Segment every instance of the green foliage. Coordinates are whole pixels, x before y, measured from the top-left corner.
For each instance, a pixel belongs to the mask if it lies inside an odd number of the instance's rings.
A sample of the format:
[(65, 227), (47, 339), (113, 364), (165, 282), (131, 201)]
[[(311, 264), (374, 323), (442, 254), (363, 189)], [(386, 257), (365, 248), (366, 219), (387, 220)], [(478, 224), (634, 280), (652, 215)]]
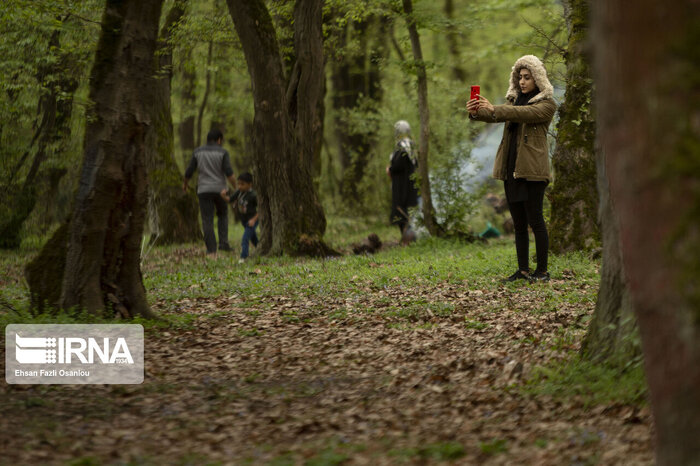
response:
[[(446, 18), (442, 2), (414, 1), (414, 15), (420, 31), (425, 63), (428, 68), (431, 135), (429, 160), (432, 186), (438, 217), (448, 228), (466, 231), (478, 197), (478, 187), (469, 186), (469, 176), (463, 169), (469, 162), (471, 142), (482, 127), (468, 122), (464, 108), (469, 84), (481, 84), (483, 93), (497, 104), (507, 90), (510, 68), (515, 59), (524, 54), (535, 53), (544, 59), (555, 83), (562, 70), (562, 59), (555, 44), (565, 42), (565, 31), (562, 8), (557, 3), (542, 0), (510, 2), (492, 1), (478, 2), (455, 2), (454, 18)], [(376, 145), (368, 162), (361, 188), (363, 209), (388, 213), (390, 197), (390, 181), (384, 173), (393, 145), (393, 123), (401, 118), (411, 122), (415, 139), (419, 132), (419, 123), (412, 58), (401, 2), (357, 0), (346, 2), (331, 2), (335, 23), (329, 23), (327, 40), (335, 57), (341, 59), (359, 48), (362, 37), (350, 36), (346, 44), (339, 44), (332, 34), (340, 25), (364, 20), (371, 15), (383, 15), (388, 21), (388, 31), (384, 31), (385, 42), (397, 45), (389, 47), (389, 56), (379, 58), (383, 92), (381, 101), (370, 104), (365, 99), (357, 107), (338, 113), (327, 103), (327, 127), (338, 119), (358, 133), (376, 132)], [(332, 143), (324, 147), (321, 187), (322, 199), (327, 210), (336, 212), (340, 203), (336, 186), (343, 175)], [(453, 68), (458, 65), (465, 69), (465, 81), (454, 79)], [(445, 39), (450, 33), (457, 39), (457, 57)]]
[(433, 193), (437, 220), (442, 227), (449, 232), (461, 232), (466, 233), (471, 230), (470, 221), (476, 210), (478, 204), (485, 192), (485, 185), (480, 185), (472, 179), (474, 174), (467, 168), (471, 162), (471, 146), (466, 142), (452, 149), (452, 154), (447, 156), (435, 157), (435, 163), (432, 164), (431, 189)]
[[(0, 225), (10, 227), (2, 236), (43, 229), (65, 214), (69, 197), (79, 165), (84, 114), (86, 76), (96, 39), (102, 2), (96, 0), (78, 1), (41, 0), (36, 1), (6, 0), (0, 13), (0, 93), (4, 94), (0, 102), (0, 158), (3, 162), (0, 171), (0, 204), (9, 208), (11, 212), (0, 210)], [(42, 134), (41, 119), (48, 110), (39, 106), (40, 98), (56, 92), (58, 104), (73, 102), (73, 123), (68, 134), (55, 130), (54, 134)], [(83, 87), (74, 92), (60, 86), (69, 80), (82, 83)], [(27, 209), (36, 211), (22, 231), (18, 229), (28, 214), (21, 212)], [(37, 178), (26, 179), (36, 161), (40, 161)], [(59, 192), (58, 185), (62, 174), (69, 173)], [(38, 196), (40, 209), (34, 209), (34, 197)], [(9, 246), (17, 247), (16, 241)]]
[[(442, 2), (414, 1), (414, 17), (421, 34), (428, 75), (432, 127), (430, 162), (438, 214), (450, 228), (464, 229), (474, 206), (472, 192), (465, 190), (462, 168), (468, 161), (469, 144), (476, 134), (475, 127), (467, 122), (463, 108), (469, 83), (481, 84), (483, 93), (496, 103), (505, 90), (511, 63), (520, 55), (533, 52), (543, 57), (554, 72), (560, 63), (555, 45), (562, 35), (562, 7), (553, 0), (486, 0), (478, 2), (455, 1), (454, 14), (447, 18)], [(331, 104), (334, 88), (328, 87), (322, 167), (318, 184), (324, 206), (330, 212), (354, 212), (389, 214), (390, 185), (384, 171), (393, 147), (393, 122), (407, 118), (418, 135), (418, 116), (413, 63), (401, 3), (396, 0), (327, 0), (324, 5), (324, 34), (329, 76), (334, 63), (349, 63), (366, 44), (371, 42), (370, 58), (381, 74), (381, 96), (374, 98), (367, 89), (354, 106), (336, 112)], [(48, 169), (68, 169), (60, 184), (50, 189), (45, 177), (39, 185), (38, 197), (51, 197), (52, 202), (42, 202), (29, 221), (25, 233), (34, 233), (63, 217), (69, 208), (80, 165), (87, 98), (88, 71), (97, 40), (104, 1), (7, 0), (0, 14), (0, 91), (8, 97), (0, 100), (0, 154), (3, 161), (3, 194), (14, 191), (28, 171), (26, 162), (13, 177), (8, 175), (28, 150), (30, 161), (33, 154), (30, 141), (37, 123), (36, 105), (40, 96), (51, 88), (57, 77), (49, 75), (37, 81), (39, 69), (65, 60), (65, 69), (79, 78), (82, 85), (74, 97), (73, 121), (66, 148), (59, 152), (54, 144), (44, 165)], [(197, 119), (203, 106), (200, 140), (213, 124), (223, 129), (236, 172), (252, 169), (250, 127), (253, 117), (253, 102), (246, 64), (224, 0), (189, 0), (184, 18), (171, 32), (170, 44), (173, 49), (173, 122), (176, 129), (190, 118)], [(360, 186), (361, 202), (347, 206), (338, 194), (343, 175), (338, 158), (335, 127), (339, 123), (347, 126), (352, 135), (371, 135), (372, 146)], [(290, 66), (294, 1), (268, 3), (286, 62)], [(176, 130), (175, 158), (182, 171), (189, 157), (189, 149), (182, 147), (181, 133)], [(60, 47), (49, 48), (49, 40), (53, 32), (60, 31)], [(454, 78), (453, 70), (458, 65), (465, 71), (463, 82)], [(207, 72), (210, 78), (210, 93), (204, 102)], [(364, 29), (359, 24), (374, 19), (377, 25)], [(164, 16), (176, 0), (167, 0), (163, 8)], [(213, 50), (211, 64), (206, 61), (210, 42)], [(447, 36), (454, 38), (455, 48), (448, 45)], [(184, 98), (191, 87), (194, 100)]]

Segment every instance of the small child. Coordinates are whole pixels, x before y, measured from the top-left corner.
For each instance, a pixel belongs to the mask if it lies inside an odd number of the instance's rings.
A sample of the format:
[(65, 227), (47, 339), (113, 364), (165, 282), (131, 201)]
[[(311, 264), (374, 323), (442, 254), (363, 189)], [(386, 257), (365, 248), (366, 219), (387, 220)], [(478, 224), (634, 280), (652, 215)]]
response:
[(257, 201), (257, 196), (254, 190), (252, 190), (252, 183), (253, 179), (251, 173), (245, 172), (238, 176), (237, 181), (237, 190), (231, 194), (226, 188), (219, 193), (223, 199), (231, 203), (234, 211), (240, 220), (244, 228), (244, 232), (241, 244), (241, 260), (238, 262), (242, 262), (249, 256), (249, 242), (252, 242), (253, 246), (257, 247), (258, 239), (256, 232), (256, 228), (258, 224)]

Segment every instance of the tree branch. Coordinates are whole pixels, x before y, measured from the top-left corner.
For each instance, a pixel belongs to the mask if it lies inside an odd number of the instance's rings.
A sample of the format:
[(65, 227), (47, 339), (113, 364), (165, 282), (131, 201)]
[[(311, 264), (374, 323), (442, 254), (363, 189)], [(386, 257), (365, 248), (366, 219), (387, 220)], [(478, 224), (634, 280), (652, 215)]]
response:
[[(521, 15), (521, 19), (539, 35), (544, 38), (553, 46), (557, 49), (562, 56), (566, 55), (567, 50), (558, 44), (540, 27), (530, 22), (525, 18)], [(555, 31), (555, 32), (559, 32), (559, 28)]]

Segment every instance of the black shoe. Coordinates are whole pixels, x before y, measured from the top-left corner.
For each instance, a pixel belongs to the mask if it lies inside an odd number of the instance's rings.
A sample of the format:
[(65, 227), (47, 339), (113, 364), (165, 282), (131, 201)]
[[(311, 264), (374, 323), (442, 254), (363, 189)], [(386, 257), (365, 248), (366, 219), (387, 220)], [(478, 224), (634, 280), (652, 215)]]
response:
[(225, 246), (220, 246), (219, 249), (220, 251), (224, 251), (228, 252), (232, 251), (232, 248), (228, 245), (223, 245)]
[(550, 276), (548, 272), (535, 271), (530, 277), (532, 281), (537, 281), (546, 282), (550, 280)]
[(529, 273), (524, 271), (519, 270), (510, 276), (506, 278), (501, 280), (501, 282), (505, 283), (512, 282), (519, 280), (525, 280), (530, 281), (531, 279)]

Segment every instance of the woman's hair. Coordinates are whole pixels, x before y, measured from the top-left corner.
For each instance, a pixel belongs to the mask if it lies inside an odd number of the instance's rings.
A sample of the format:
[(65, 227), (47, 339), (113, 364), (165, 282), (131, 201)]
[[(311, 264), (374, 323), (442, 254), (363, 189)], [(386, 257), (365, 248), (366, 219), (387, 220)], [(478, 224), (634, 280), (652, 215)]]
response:
[(529, 71), (531, 70), (526, 66), (520, 66), (516, 71), (517, 75), (518, 74), (523, 70), (521, 69), (525, 69)]
[(400, 139), (404, 136), (410, 136), (411, 129), (409, 123), (404, 120), (398, 120), (394, 125), (394, 134), (396, 139)]

